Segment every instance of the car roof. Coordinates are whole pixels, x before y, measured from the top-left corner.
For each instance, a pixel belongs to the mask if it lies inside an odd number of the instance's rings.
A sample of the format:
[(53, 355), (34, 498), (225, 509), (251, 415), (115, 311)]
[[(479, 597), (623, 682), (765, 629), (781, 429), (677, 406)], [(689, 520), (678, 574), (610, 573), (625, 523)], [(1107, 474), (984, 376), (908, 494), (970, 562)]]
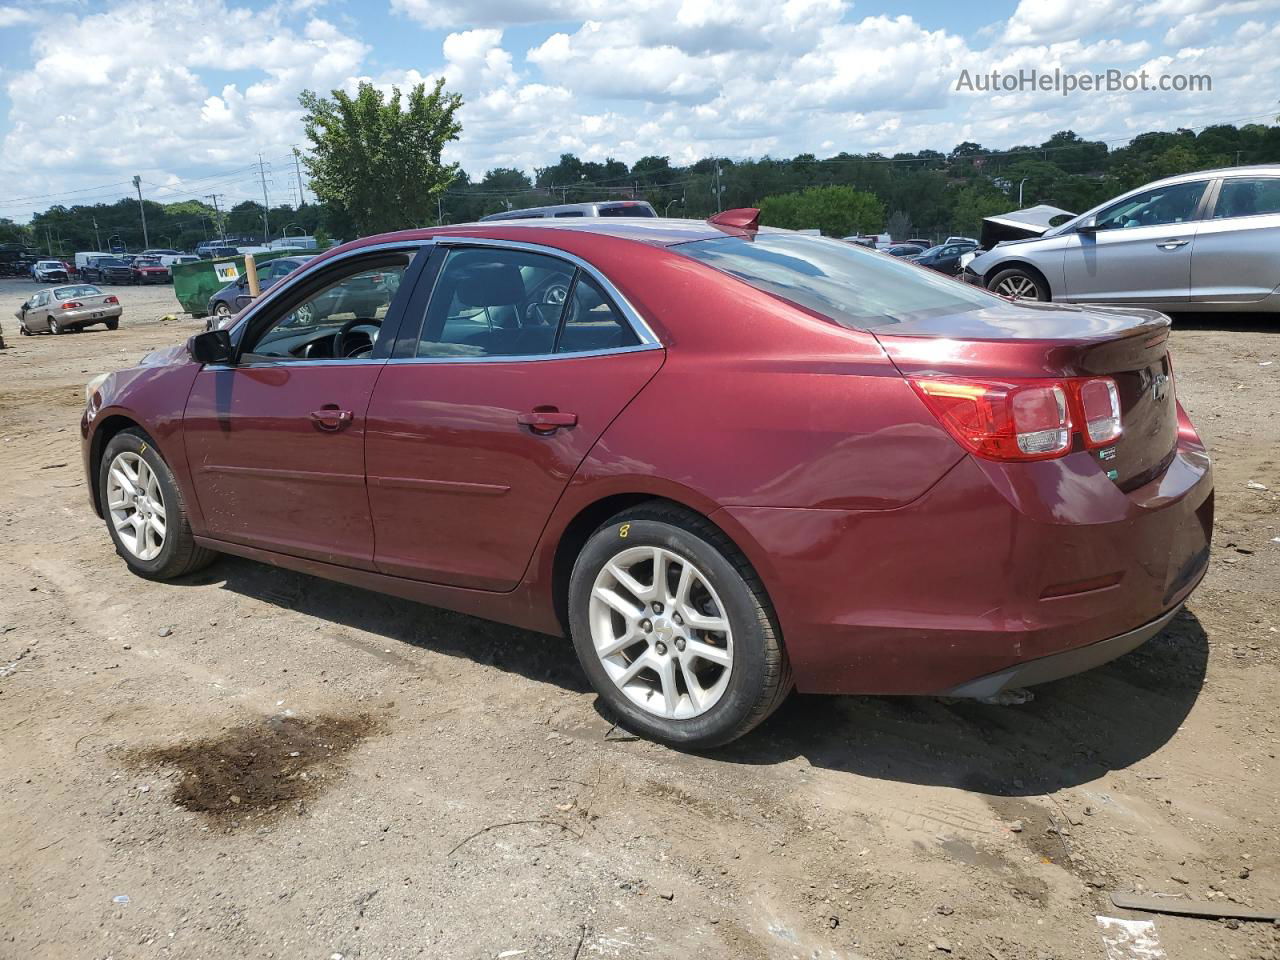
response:
[(1168, 177), (1145, 184), (1140, 189), (1219, 177), (1230, 178), (1256, 176), (1260, 174), (1270, 176), (1280, 176), (1280, 164), (1260, 164), (1256, 165), (1229, 167), (1195, 171)]
[(539, 218), (497, 220), (433, 228), (426, 231), (406, 231), (406, 234), (419, 234), (426, 236), (470, 235), (479, 237), (513, 228), (533, 232), (569, 231), (613, 237), (664, 246), (740, 233), (732, 228), (722, 229), (704, 220), (657, 218), (652, 217), (582, 218)]

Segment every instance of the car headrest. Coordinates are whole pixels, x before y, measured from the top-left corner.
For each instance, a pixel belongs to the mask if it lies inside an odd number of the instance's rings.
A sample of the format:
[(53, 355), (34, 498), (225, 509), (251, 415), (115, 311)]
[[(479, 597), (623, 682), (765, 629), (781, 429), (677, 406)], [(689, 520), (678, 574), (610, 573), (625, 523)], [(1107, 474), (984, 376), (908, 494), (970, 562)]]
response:
[(519, 268), (512, 264), (493, 263), (471, 265), (458, 281), (456, 297), (464, 305), (475, 307), (490, 307), (514, 305), (522, 302), (525, 296), (524, 284)]

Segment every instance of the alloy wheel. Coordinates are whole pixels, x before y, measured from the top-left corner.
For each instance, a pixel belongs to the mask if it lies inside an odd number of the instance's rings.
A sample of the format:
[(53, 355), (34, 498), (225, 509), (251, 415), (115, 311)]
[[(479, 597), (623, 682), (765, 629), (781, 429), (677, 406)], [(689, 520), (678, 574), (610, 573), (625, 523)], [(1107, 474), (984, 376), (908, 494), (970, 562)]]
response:
[(645, 711), (666, 719), (688, 719), (706, 713), (722, 698), (728, 686), (734, 659), (733, 635), (725, 609), (706, 575), (688, 559), (666, 548), (643, 546), (621, 550), (602, 567), (593, 584), (588, 612), (593, 646), (607, 675), (623, 694)]
[(155, 559), (163, 549), (166, 532), (166, 511), (158, 477), (142, 457), (137, 453), (126, 451), (118, 454), (110, 465), (107, 481), (107, 502), (111, 522), (122, 543), (138, 560), (149, 561)]
[(1038, 291), (1033, 281), (1025, 276), (1015, 275), (1007, 277), (998, 283), (994, 289), (997, 294), (1013, 299), (1038, 299)]

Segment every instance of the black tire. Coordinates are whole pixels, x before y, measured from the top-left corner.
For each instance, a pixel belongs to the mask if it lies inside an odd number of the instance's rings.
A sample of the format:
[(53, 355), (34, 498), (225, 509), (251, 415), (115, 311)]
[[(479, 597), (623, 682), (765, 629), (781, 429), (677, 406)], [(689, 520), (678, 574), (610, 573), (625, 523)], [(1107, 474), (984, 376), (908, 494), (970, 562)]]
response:
[[(627, 729), (668, 746), (689, 749), (715, 748), (739, 738), (761, 723), (783, 702), (793, 687), (792, 673), (771, 606), (761, 581), (744, 556), (720, 530), (702, 516), (674, 505), (655, 502), (624, 510), (599, 528), (585, 544), (574, 564), (570, 580), (568, 609), (572, 639), (580, 661), (593, 687)], [(618, 688), (596, 654), (589, 618), (590, 597), (598, 574), (623, 548), (656, 545), (688, 559), (704, 574), (720, 599), (733, 634), (733, 661), (727, 686), (717, 702), (707, 711), (687, 719), (668, 719), (642, 709)]]
[(118, 329), (119, 323), (119, 319), (109, 319), (105, 321), (106, 330), (110, 331), (114, 331)]
[(66, 328), (59, 323), (56, 318), (50, 317), (48, 321), (48, 333), (55, 335), (59, 335), (66, 332)]
[[(98, 467), (98, 491), (108, 531), (117, 552), (133, 572), (147, 579), (167, 580), (183, 576), (207, 566), (217, 557), (216, 552), (197, 546), (194, 541), (183, 496), (169, 467), (143, 431), (131, 428), (117, 433), (107, 444)], [(141, 457), (156, 476), (163, 497), (166, 530), (163, 545), (158, 555), (150, 560), (141, 560), (124, 545), (112, 522), (108, 505), (107, 483), (110, 466), (121, 452), (131, 452)]]
[(219, 321), (224, 320), (232, 315), (231, 307), (224, 301), (220, 301), (215, 305), (214, 314)]
[[(1050, 291), (1046, 283), (1038, 274), (1019, 267), (1014, 267), (997, 272), (987, 285), (989, 290), (1012, 299), (1032, 299), (1044, 302), (1051, 300)], [(1026, 295), (1034, 290), (1034, 296)], [(1019, 290), (1026, 292), (1020, 295)]]

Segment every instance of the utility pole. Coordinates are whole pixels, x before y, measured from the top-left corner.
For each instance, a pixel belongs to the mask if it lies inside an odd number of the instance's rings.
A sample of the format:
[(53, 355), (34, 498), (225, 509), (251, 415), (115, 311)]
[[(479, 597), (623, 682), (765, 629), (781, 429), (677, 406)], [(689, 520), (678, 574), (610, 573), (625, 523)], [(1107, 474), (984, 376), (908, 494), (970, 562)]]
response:
[(293, 153), (295, 161), (295, 167), (297, 175), (299, 200), (299, 208), (306, 203), (305, 195), (300, 167), (300, 152), (295, 145), (293, 149)]
[(722, 199), (721, 172), (720, 164), (718, 158), (716, 158), (714, 167), (715, 181), (715, 190), (717, 205), (717, 212), (722, 212)]
[(95, 250), (101, 251), (101, 245), (99, 233), (99, 227), (96, 221), (96, 216), (91, 218), (95, 235)]
[(443, 206), (442, 195), (438, 194), (437, 198), (438, 214), (437, 225), (439, 226), (443, 225)]
[(47, 253), (52, 258), (53, 251), (49, 226), (45, 224)]
[(1029, 178), (1023, 178), (1019, 184), (1018, 205), (1020, 210), (1023, 208), (1023, 187)]
[(269, 242), (270, 238), (268, 215), (269, 206), (263, 161), (261, 152), (259, 152), (259, 160), (260, 176), (263, 192), (264, 203), (263, 210), (264, 238), (264, 243)]
[(225, 227), (218, 206), (218, 199), (222, 195), (216, 194), (206, 195), (212, 201), (215, 211), (215, 225), (224, 244), (226, 243)]
[(133, 177), (133, 182), (138, 194), (138, 199), (141, 216), (142, 227), (144, 238), (144, 250), (150, 247), (145, 212), (145, 208), (143, 204), (141, 189), (141, 179), (138, 174)]

